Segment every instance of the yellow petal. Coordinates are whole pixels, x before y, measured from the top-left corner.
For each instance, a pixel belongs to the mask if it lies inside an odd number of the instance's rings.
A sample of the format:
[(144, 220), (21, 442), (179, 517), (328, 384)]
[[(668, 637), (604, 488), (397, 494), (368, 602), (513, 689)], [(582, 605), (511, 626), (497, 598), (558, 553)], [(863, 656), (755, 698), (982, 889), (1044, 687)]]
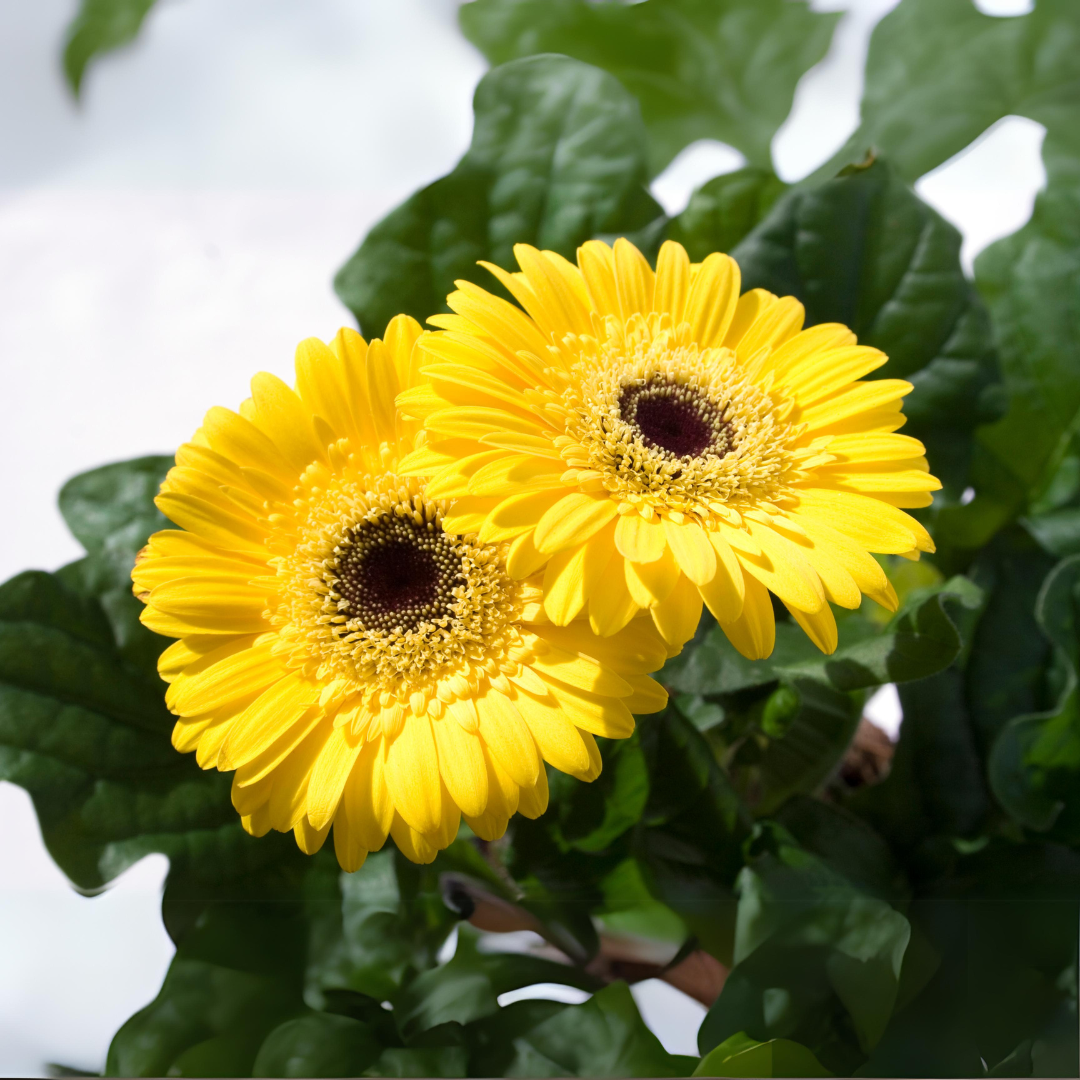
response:
[(535, 820), (547, 811), (549, 800), (549, 790), (546, 769), (541, 767), (538, 774), (537, 782), (532, 787), (520, 789), (518, 811), (524, 816)]
[(640, 609), (629, 590), (622, 564), (622, 558), (617, 552), (609, 562), (589, 598), (589, 623), (594, 632), (603, 636), (615, 634), (630, 622)]
[(661, 684), (645, 675), (635, 675), (628, 678), (634, 690), (633, 694), (628, 699), (621, 699), (621, 703), (625, 705), (629, 711), (635, 714), (648, 714), (662, 711), (668, 704), (668, 694)]
[(742, 613), (746, 587), (742, 568), (735, 553), (718, 530), (708, 534), (717, 556), (716, 572), (713, 578), (699, 589), (703, 601), (717, 620), (721, 622), (735, 622)]
[(835, 619), (830, 608), (827, 604), (817, 613), (810, 614), (785, 604), (788, 610), (797, 623), (807, 634), (816, 646), (824, 653), (831, 654), (835, 651), (838, 641), (838, 634)]
[(500, 500), (489, 514), (480, 531), (480, 539), (484, 542), (494, 542), (513, 538), (524, 532), (533, 530), (551, 506), (563, 498), (563, 492), (558, 489), (535, 492), (525, 492)]
[(659, 632), (666, 641), (676, 648), (680, 648), (694, 636), (701, 616), (702, 606), (702, 597), (694, 583), (685, 575), (680, 577), (679, 581), (665, 600), (650, 609), (651, 616)]
[(539, 551), (550, 554), (585, 542), (615, 517), (617, 513), (617, 503), (606, 495), (596, 496), (575, 492), (564, 496), (544, 513), (536, 527), (534, 543)]
[(615, 529), (615, 544), (621, 554), (631, 561), (638, 564), (656, 561), (663, 555), (667, 541), (665, 535), (664, 525), (657, 516), (647, 521), (635, 512), (619, 516)]
[(801, 331), (805, 317), (805, 310), (802, 304), (793, 297), (784, 297), (767, 306), (758, 316), (742, 336), (738, 345), (739, 358), (749, 358), (759, 350), (766, 347), (775, 349), (790, 340)]
[(692, 340), (704, 347), (712, 347), (721, 343), (733, 318), (740, 291), (741, 274), (738, 265), (729, 256), (714, 252), (706, 258), (694, 276), (687, 303), (685, 318), (690, 324)]
[(497, 761), (515, 783), (521, 786), (531, 786), (535, 784), (540, 764), (535, 742), (513, 702), (499, 691), (489, 688), (487, 692), (476, 699), (480, 736)]
[(614, 258), (612, 250), (607, 244), (597, 240), (591, 240), (579, 247), (577, 253), (578, 264), (584, 278), (592, 306), (601, 315), (618, 315), (620, 311), (619, 301), (615, 283)]
[(602, 737), (621, 739), (629, 737), (633, 733), (635, 725), (632, 713), (620, 699), (607, 698), (558, 685), (551, 685), (550, 690), (568, 720), (580, 729)]
[(313, 827), (319, 829), (332, 822), (338, 810), (346, 783), (362, 748), (359, 738), (351, 737), (345, 727), (338, 727), (330, 735), (317, 760), (309, 782), (307, 818)]
[(444, 713), (443, 717), (431, 721), (438, 752), (440, 773), (453, 800), (467, 817), (481, 815), (486, 808), (488, 797), (488, 780), (482, 745), (479, 736), (465, 731), (455, 719)]
[[(557, 648), (545, 642), (538, 643), (538, 654), (533, 657), (529, 665), (547, 679), (555, 679), (591, 692), (619, 697), (628, 695), (630, 691), (628, 684), (614, 672), (603, 668), (591, 661)], [(536, 632), (541, 632), (543, 627), (536, 627)]]
[(254, 376), (251, 383), (252, 395), (256, 410), (254, 422), (274, 443), (282, 455), (299, 474), (314, 461), (323, 459), (323, 449), (316, 438), (311, 422), (311, 415), (297, 394), (276, 376), (263, 372)]
[(760, 544), (763, 554), (761, 558), (740, 554), (739, 559), (745, 572), (755, 577), (782, 600), (810, 613), (820, 611), (825, 602), (824, 590), (818, 577), (794, 544), (769, 527), (749, 520), (748, 526), (754, 539)]
[(346, 785), (344, 800), (351, 830), (355, 832), (362, 846), (371, 851), (379, 850), (385, 842), (394, 816), (394, 805), (386, 781), (385, 770), (386, 744), (384, 739), (380, 738), (364, 745)]
[(294, 672), (276, 682), (256, 698), (238, 718), (222, 747), (218, 766), (224, 770), (234, 769), (254, 759), (299, 720), (318, 698), (318, 687)]
[(401, 730), (389, 745), (386, 761), (386, 780), (396, 810), (409, 825), (421, 833), (429, 833), (438, 829), (441, 816), (441, 785), (438, 758), (430, 721), (426, 714), (408, 716)]
[(654, 291), (654, 310), (660, 313), (667, 313), (671, 315), (673, 324), (677, 326), (683, 321), (690, 285), (691, 271), (689, 258), (684, 248), (678, 243), (671, 241), (665, 241), (660, 250), (657, 261)]
[(359, 836), (349, 823), (347, 814), (343, 810), (339, 810), (333, 824), (334, 847), (336, 856), (341, 867), (345, 872), (350, 873), (359, 870), (364, 863), (368, 854), (367, 849), (363, 847)]
[(625, 580), (631, 596), (639, 607), (649, 607), (666, 599), (682, 574), (671, 550), (667, 548), (661, 558), (645, 564), (632, 563), (628, 559), (624, 563)]
[(654, 274), (646, 259), (635, 246), (623, 238), (618, 238), (613, 247), (615, 280), (621, 316), (625, 320), (635, 313), (647, 314), (652, 308), (654, 285)]
[(704, 530), (697, 522), (688, 520), (681, 524), (677, 524), (666, 518), (663, 526), (667, 542), (681, 570), (694, 584), (699, 585), (711, 580), (716, 571), (716, 555), (715, 550)]
[(746, 591), (742, 614), (733, 622), (719, 622), (720, 627), (736, 649), (750, 660), (763, 659), (770, 655), (775, 643), (775, 621), (768, 589), (754, 578), (747, 576), (745, 583)]
[(554, 697), (549, 694), (543, 697), (536, 696), (516, 688), (511, 696), (521, 715), (537, 743), (543, 758), (557, 769), (570, 775), (580, 777), (586, 775), (591, 769), (590, 754), (578, 728), (567, 720)]
[(861, 494), (818, 488), (799, 489), (798, 519), (807, 518), (836, 530), (868, 551), (898, 554), (915, 548), (926, 551), (934, 551), (933, 543), (921, 525), (902, 511), (879, 500)]

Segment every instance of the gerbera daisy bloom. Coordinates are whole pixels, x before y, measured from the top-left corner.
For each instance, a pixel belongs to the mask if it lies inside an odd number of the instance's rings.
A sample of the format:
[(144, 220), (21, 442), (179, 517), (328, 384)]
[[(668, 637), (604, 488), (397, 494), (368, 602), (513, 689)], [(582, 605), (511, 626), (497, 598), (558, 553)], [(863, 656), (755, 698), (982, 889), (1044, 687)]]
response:
[(181, 447), (156, 503), (179, 528), (153, 535), (132, 573), (147, 627), (178, 640), (159, 659), (169, 708), (179, 716), (172, 739), (178, 751), (195, 751), (200, 767), (234, 771), (233, 802), (250, 834), (292, 830), (304, 852), (318, 851), (332, 826), (340, 865), (352, 871), (390, 835), (412, 861), (429, 862), (457, 833), (461, 816), (485, 840), (501, 837), (512, 814), (540, 815), (549, 799), (544, 762), (586, 781), (597, 777), (602, 762), (593, 736), (627, 737), (634, 728), (632, 713), (662, 709), (666, 694), (645, 673), (658, 669), (670, 652), (648, 619), (638, 620), (610, 640), (596, 637), (585, 621), (556, 627), (545, 617), (538, 583), (512, 578), (505, 569), (508, 545), (444, 531), (449, 503), (429, 496), (422, 481), (396, 474), (397, 461), (413, 447), (418, 425), (395, 414), (394, 397), (411, 384), (418, 324), (401, 316), (370, 346), (355, 332), (342, 330), (331, 346), (309, 339), (297, 349), (295, 392), (271, 374), (258, 374), (239, 413), (213, 407), (190, 443)]
[(509, 575), (525, 579), (543, 569), (544, 610), (555, 625), (567, 624), (586, 609), (594, 632), (615, 635), (645, 608), (669, 643), (680, 644), (692, 636), (705, 603), (737, 649), (751, 659), (768, 656), (774, 645), (773, 592), (821, 650), (832, 652), (838, 633), (829, 603), (856, 609), (863, 593), (893, 611), (898, 598), (871, 552), (916, 555), (934, 548), (926, 529), (901, 509), (928, 505), (940, 483), (930, 475), (921, 442), (895, 433), (904, 422), (900, 401), (912, 385), (898, 379), (859, 380), (888, 359), (838, 323), (803, 330), (804, 310), (799, 301), (755, 289), (740, 297), (740, 270), (732, 258), (719, 253), (694, 266), (678, 243), (663, 244), (655, 272), (634, 245), (619, 239), (613, 248), (595, 240), (580, 247), (576, 266), (555, 253), (517, 245), (518, 274), (483, 263), (520, 304), (519, 308), (463, 280), (447, 301), (453, 313), (430, 319), (440, 329), (420, 339), (426, 381), (401, 395), (398, 406), (424, 423), (428, 439), (401, 464), (402, 473), (431, 476), (428, 492), (457, 500), (443, 528), (476, 533), (483, 542), (510, 542)]

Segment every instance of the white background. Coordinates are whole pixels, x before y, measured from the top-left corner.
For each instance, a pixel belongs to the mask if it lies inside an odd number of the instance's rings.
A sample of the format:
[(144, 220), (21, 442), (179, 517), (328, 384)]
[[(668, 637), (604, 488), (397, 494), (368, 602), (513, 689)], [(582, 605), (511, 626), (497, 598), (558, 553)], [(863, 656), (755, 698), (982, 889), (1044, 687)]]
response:
[[(108, 461), (172, 449), (191, 434), (210, 404), (238, 405), (252, 373), (262, 368), (288, 377), (294, 345), (305, 336), (329, 337), (350, 318), (331, 291), (330, 278), (375, 220), (416, 188), (449, 170), (469, 143), (472, 91), (486, 65), (455, 29), (455, 0), (161, 0), (138, 44), (91, 69), (81, 105), (72, 104), (58, 73), (59, 45), (76, 0), (0, 0), (0, 580), (28, 567), (53, 568), (81, 554), (55, 509), (55, 492), (68, 475)], [(112, 1031), (156, 992), (172, 951), (157, 911), (166, 860), (153, 856), (129, 872), (104, 896), (86, 900), (73, 892), (43, 850), (29, 801), (21, 790), (0, 782), (0, 1075), (38, 1075), (47, 1061), (100, 1070)], [(1038, 157), (1042, 131), (1030, 122), (1009, 119), (967, 155), (920, 182), (919, 191), (964, 231), (966, 263), (986, 244), (1023, 224), (1043, 176)], [(846, 12), (831, 53), (799, 86), (795, 110), (773, 144), (779, 172), (795, 181), (828, 158), (855, 127), (866, 36), (895, 0), (827, 0), (816, 7)], [(636, 989), (646, 1017), (672, 1051), (691, 1053), (702, 1009), (661, 983)], [(692, 147), (654, 185), (667, 209), (680, 210), (694, 185), (740, 164), (738, 153), (715, 144)], [(983, 0), (978, 6), (992, 15), (1021, 13), (1026, 0)], [(895, 700), (884, 696), (882, 715), (898, 724)]]

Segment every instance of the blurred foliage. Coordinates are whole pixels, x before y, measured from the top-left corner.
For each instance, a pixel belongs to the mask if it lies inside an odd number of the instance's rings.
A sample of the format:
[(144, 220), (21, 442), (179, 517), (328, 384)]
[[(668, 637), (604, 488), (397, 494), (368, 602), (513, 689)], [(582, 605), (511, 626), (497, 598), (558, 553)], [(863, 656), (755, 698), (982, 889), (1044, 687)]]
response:
[[(551, 808), (537, 821), (518, 818), (496, 845), (464, 834), (429, 867), (414, 867), (390, 848), (343, 876), (331, 855), (301, 856), (289, 837), (247, 838), (229, 805), (228, 781), (173, 753), (154, 662), (163, 643), (141, 627), (127, 581), (135, 551), (161, 520), (150, 501), (169, 459), (137, 459), (75, 477), (60, 495), (63, 514), (88, 555), (54, 574), (26, 572), (0, 588), (0, 774), (31, 792), (50, 852), (77, 888), (96, 891), (148, 851), (170, 857), (162, 916), (178, 950), (159, 996), (116, 1033), (106, 1066), (111, 1075), (1079, 1076), (1076, 1032), (1080, 869), (1080, 223), (1080, 8), (1071, 0), (1040, 0), (1031, 15), (993, 19), (965, 0), (903, 0), (873, 33), (859, 131), (826, 168), (795, 186), (777, 180), (767, 151), (802, 73), (825, 52), (834, 21), (799, 3), (685, 0), (473, 0), (460, 11), (464, 30), (497, 65), (477, 88), (474, 142), (459, 165), (379, 222), (338, 277), (337, 288), (370, 334), (400, 309), (422, 318), (440, 309), (456, 277), (493, 285), (478, 257), (510, 269), (516, 241), (572, 253), (586, 237), (628, 235), (651, 254), (670, 236), (699, 259), (716, 248), (734, 252), (746, 284), (800, 297), (809, 323), (842, 320), (892, 358), (878, 374), (911, 379), (907, 412), (946, 488), (922, 515), (940, 550), (920, 563), (881, 559), (903, 602), (892, 619), (871, 604), (838, 615), (840, 648), (823, 658), (781, 610), (774, 655), (754, 664), (737, 655), (707, 615), (692, 643), (660, 673), (672, 702), (627, 741), (603, 744), (604, 773), (590, 786), (550, 771)], [(909, 185), (1013, 113), (1044, 123), (1047, 182), (1029, 223), (979, 256), (973, 283), (961, 271), (958, 234)], [(699, 1032), (700, 1059), (668, 1054), (642, 1021), (624, 980), (682, 972), (698, 961), (727, 976)], [(679, 215), (664, 215), (645, 183), (684, 146), (704, 136), (742, 149), (750, 165), (702, 185)], [(892, 760), (861, 772), (859, 722), (868, 693), (896, 682), (905, 717)], [(535, 931), (543, 951), (499, 954), (477, 930), (497, 922)], [(593, 994), (581, 1004), (499, 998), (541, 981)], [(609, 950), (616, 937), (668, 962), (619, 966)]]
[(144, 20), (157, 0), (82, 0), (79, 10), (68, 29), (63, 55), (63, 69), (70, 88), (77, 99), (80, 95), (87, 67), (101, 54), (114, 50), (133, 41), (138, 34)]

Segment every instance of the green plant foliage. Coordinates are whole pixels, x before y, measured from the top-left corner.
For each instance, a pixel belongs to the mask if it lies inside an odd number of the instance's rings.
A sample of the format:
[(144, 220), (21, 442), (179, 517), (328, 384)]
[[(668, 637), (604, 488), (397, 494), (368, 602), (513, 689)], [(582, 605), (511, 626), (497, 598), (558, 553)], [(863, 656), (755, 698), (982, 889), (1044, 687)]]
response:
[(720, 996), (703, 1023), (698, 1042), (704, 1053), (741, 1032), (755, 1039), (791, 1038), (809, 1048), (827, 1070), (849, 1074), (876, 1045), (887, 1027), (899, 987), (903, 960), (910, 936), (909, 922), (885, 902), (861, 892), (821, 860), (798, 846), (781, 826), (765, 822), (747, 843), (747, 864), (739, 876), (734, 965)]
[(993, 124), (1009, 115), (1027, 116), (1053, 130), (1075, 128), (1078, 109), (1076, 88), (1080, 75), (1080, 11), (1071, 0), (1040, 0), (1029, 15), (1007, 18), (984, 15), (968, 0), (904, 0), (876, 26), (870, 42), (859, 129), (834, 161), (841, 163), (861, 158), (869, 148), (885, 154), (904, 178), (911, 182), (963, 150)]
[(1053, 707), (1044, 712), (1017, 716), (1004, 726), (996, 740), (989, 760), (990, 780), (995, 795), (1007, 811), (1022, 824), (1040, 831), (1050, 830), (1072, 843), (1080, 842), (1080, 712), (1077, 689), (1077, 664), (1080, 659), (1080, 638), (1077, 633), (1077, 605), (1080, 594), (1080, 557), (1074, 556), (1062, 561), (1047, 577), (1035, 606), (1035, 617), (1045, 637), (1055, 647), (1054, 663), (1046, 675), (1059, 696)]
[[(1038, 536), (1038, 499), (1052, 493), (1053, 484), (1071, 458), (1073, 437), (1080, 423), (1080, 323), (1072, 306), (1059, 301), (1080, 289), (1080, 235), (1074, 224), (1080, 203), (1080, 148), (1075, 127), (1065, 135), (1048, 134), (1044, 149), (1049, 185), (1038, 197), (1031, 221), (1020, 231), (988, 248), (976, 262), (976, 279), (993, 315), (1011, 407), (1005, 418), (980, 432), (976, 448), (974, 479), (977, 497), (969, 506), (949, 511), (949, 540), (957, 546), (972, 549), (982, 546), (1003, 525), (1033, 506)], [(1059, 553), (1066, 554), (1075, 529), (1067, 510), (1047, 527), (1058, 534)]]
[(572, 257), (578, 245), (598, 233), (641, 229), (662, 212), (646, 190), (646, 138), (637, 103), (613, 76), (566, 57), (536, 56), (506, 64), (490, 72), (479, 84), (474, 100), (476, 118), (472, 146), (450, 174), (418, 192), (375, 226), (335, 279), (336, 292), (356, 316), (366, 335), (380, 335), (387, 322), (401, 311), (421, 320), (446, 308), (444, 300), (460, 277), (497, 287), (491, 275), (475, 264), (482, 259), (513, 270), (513, 244), (528, 243)]
[(68, 28), (63, 57), (64, 72), (73, 93), (79, 97), (87, 67), (97, 56), (118, 48), (134, 40), (156, 0), (82, 0), (78, 13)]
[(703, 1057), (693, 1075), (704, 1077), (716, 1076), (731, 1077), (828, 1077), (833, 1075), (823, 1068), (812, 1053), (798, 1043), (785, 1039), (774, 1039), (759, 1043), (741, 1032), (730, 1037)]
[(634, 5), (615, 0), (592, 4), (584, 0), (474, 0), (459, 9), (463, 32), (495, 64), (542, 52), (564, 53), (611, 72), (638, 98), (650, 135), (650, 173), (659, 173), (682, 148), (700, 139), (713, 138), (738, 148), (754, 166), (770, 166), (770, 141), (790, 110), (796, 83), (827, 51), (838, 16), (811, 12), (808, 4), (783, 0), (648, 0)]
[(701, 262), (714, 251), (731, 252), (764, 217), (788, 187), (769, 170), (751, 166), (713, 178), (692, 194), (685, 210), (670, 221), (666, 236), (685, 247), (692, 261)]
[(993, 338), (987, 313), (959, 264), (960, 233), (918, 198), (885, 160), (850, 168), (818, 186), (798, 186), (781, 199), (767, 216), (732, 252), (743, 273), (743, 288), (764, 287), (779, 295), (796, 295), (807, 307), (807, 325), (841, 321), (858, 335), (860, 343), (880, 348), (890, 361), (870, 377), (908, 378), (915, 387), (905, 402), (906, 432), (924, 441), (936, 472), (953, 498), (967, 485), (972, 430), (1001, 414), (1004, 404), (998, 383)]

